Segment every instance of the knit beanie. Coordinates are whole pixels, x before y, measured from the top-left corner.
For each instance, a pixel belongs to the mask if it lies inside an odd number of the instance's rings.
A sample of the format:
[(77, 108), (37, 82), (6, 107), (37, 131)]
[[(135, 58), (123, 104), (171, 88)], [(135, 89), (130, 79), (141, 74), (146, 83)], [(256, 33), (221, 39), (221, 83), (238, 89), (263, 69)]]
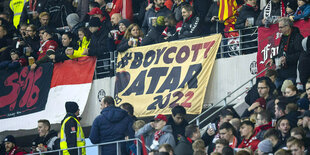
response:
[(78, 111), (79, 107), (77, 103), (72, 101), (69, 101), (65, 103), (66, 112), (69, 113), (76, 113)]
[(287, 3), (287, 7), (291, 9), (295, 12), (296, 11), (298, 6), (296, 2), (297, 1), (291, 1)]
[(290, 80), (285, 80), (282, 85), (281, 90), (282, 93), (286, 91), (285, 90), (288, 86), (293, 85), (294, 85), (292, 81)]
[(74, 13), (72, 13), (68, 15), (66, 19), (67, 20), (67, 24), (72, 28), (77, 24), (79, 23), (79, 18), (78, 14)]
[(6, 142), (10, 142), (16, 144), (16, 141), (14, 136), (10, 135), (8, 135), (8, 137), (7, 135), (3, 141)]
[(121, 20), (120, 20), (118, 24), (123, 23), (126, 27), (127, 28), (130, 26), (131, 22), (127, 19), (123, 19)]
[(258, 149), (263, 152), (266, 153), (271, 153), (273, 150), (271, 141), (268, 139), (266, 139), (262, 141), (258, 144)]

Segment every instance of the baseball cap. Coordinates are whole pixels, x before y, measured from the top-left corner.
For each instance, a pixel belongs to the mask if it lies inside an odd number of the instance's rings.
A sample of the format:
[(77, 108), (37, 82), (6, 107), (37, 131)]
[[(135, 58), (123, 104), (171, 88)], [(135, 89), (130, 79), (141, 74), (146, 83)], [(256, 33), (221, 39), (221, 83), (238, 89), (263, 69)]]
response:
[(89, 15), (102, 14), (102, 10), (101, 12), (100, 8), (96, 7), (92, 9), (88, 14)]
[(167, 122), (167, 117), (165, 115), (159, 114), (155, 116), (154, 119), (155, 121), (159, 120), (163, 120), (163, 121)]

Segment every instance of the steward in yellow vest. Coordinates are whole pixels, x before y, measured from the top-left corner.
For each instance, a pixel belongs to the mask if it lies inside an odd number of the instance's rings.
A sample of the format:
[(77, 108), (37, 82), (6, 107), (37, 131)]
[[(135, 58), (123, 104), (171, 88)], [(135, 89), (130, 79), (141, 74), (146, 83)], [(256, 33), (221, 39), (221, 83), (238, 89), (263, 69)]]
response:
[[(63, 120), (62, 119), (60, 134), (60, 147), (61, 149), (65, 149), (74, 147), (78, 147), (85, 146), (85, 139), (83, 131), (81, 126), (77, 117), (79, 114), (79, 108), (76, 102), (68, 101), (65, 105), (67, 114)], [(63, 150), (63, 155), (85, 155), (86, 153), (85, 148), (81, 148), (83, 149)]]
[(13, 23), (15, 27), (16, 29), (17, 27), (18, 26), (20, 22), (20, 18), (23, 10), (24, 4), (29, 0), (11, 0), (10, 3), (10, 8), (14, 14), (13, 21)]

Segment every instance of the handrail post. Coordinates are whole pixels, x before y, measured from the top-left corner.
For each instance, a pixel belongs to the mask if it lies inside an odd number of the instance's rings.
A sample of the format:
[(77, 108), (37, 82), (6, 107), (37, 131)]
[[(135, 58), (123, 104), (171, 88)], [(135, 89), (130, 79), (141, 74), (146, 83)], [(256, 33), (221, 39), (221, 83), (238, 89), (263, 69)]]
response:
[(59, 150), (59, 155), (61, 155), (61, 150)]
[(78, 148), (77, 147), (78, 153), (78, 155), (82, 155), (80, 153), (80, 149)]
[(242, 47), (241, 40), (241, 34), (242, 36), (241, 31), (239, 28), (238, 33), (239, 31), (239, 37), (238, 35), (239, 39), (239, 55), (242, 55), (242, 49), (241, 51)]
[(196, 119), (196, 124), (198, 127), (199, 129), (200, 121), (200, 117)]
[(98, 155), (101, 155), (101, 147), (103, 146), (99, 145), (98, 146)]
[[(227, 104), (227, 98), (225, 98), (224, 101), (224, 106), (228, 105)], [(230, 94), (229, 93), (229, 95), (230, 95)]]
[(118, 150), (119, 146), (118, 141), (116, 147), (117, 155), (119, 155), (119, 148)]
[(137, 150), (137, 155), (140, 155), (139, 148), (139, 140), (136, 140)]

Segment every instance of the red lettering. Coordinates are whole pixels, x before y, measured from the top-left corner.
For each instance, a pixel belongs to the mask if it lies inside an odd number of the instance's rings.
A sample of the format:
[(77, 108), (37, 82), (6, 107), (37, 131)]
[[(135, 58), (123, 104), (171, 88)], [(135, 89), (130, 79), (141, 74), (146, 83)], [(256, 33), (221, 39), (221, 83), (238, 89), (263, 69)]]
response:
[(39, 97), (39, 93), (40, 91), (39, 87), (35, 85), (35, 83), (42, 75), (43, 71), (42, 67), (39, 67), (36, 71), (34, 77), (33, 88), (32, 86), (31, 92), (29, 97), (31, 98), (28, 99), (27, 106), (28, 108), (34, 106), (32, 105), (36, 104), (37, 101)]
[(204, 43), (204, 49), (206, 49), (204, 54), (204, 58), (207, 58), (207, 55), (212, 46), (214, 45), (215, 41), (211, 41), (213, 42), (208, 42)]
[(0, 108), (4, 107), (8, 105), (10, 105), (10, 111), (12, 111), (15, 107), (17, 98), (20, 91), (20, 87), (18, 83), (12, 82), (17, 79), (18, 79), (18, 73), (16, 72), (14, 73), (7, 78), (4, 83), (4, 86), (11, 86), (12, 88), (12, 90), (8, 95), (0, 97), (0, 102), (1, 100), (0, 107)]

